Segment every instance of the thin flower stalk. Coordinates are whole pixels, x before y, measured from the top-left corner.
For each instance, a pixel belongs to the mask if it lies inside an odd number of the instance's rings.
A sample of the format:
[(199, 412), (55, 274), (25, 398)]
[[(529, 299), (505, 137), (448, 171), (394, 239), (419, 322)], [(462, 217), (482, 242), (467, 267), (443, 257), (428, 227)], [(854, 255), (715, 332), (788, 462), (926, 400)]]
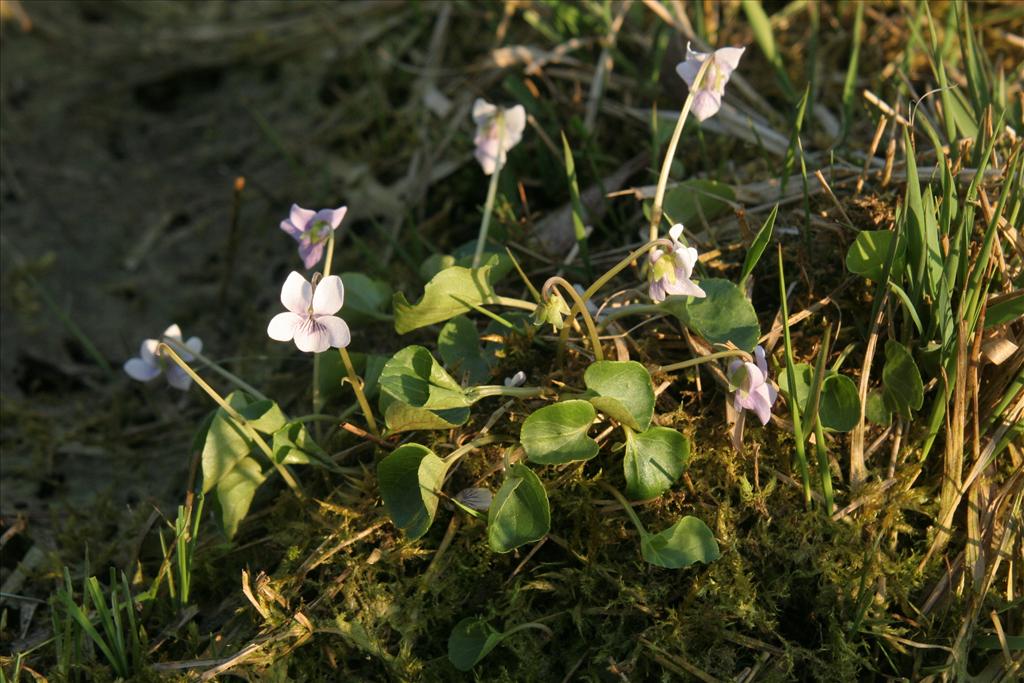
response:
[(600, 340), (595, 323), (586, 305), (586, 301), (568, 281), (558, 275), (548, 279), (542, 288), (542, 299), (547, 299), (552, 289), (557, 286), (567, 293), (574, 302), (574, 306), (570, 312), (570, 321), (572, 317), (571, 311), (578, 310), (582, 316), (590, 339), (593, 352), (596, 362), (604, 359)]
[(363, 413), (370, 431), (374, 436), (379, 438), (381, 435), (376, 422), (371, 408), (365, 394), (362, 380), (355, 371), (354, 366), (346, 348), (342, 347), (339, 350), (343, 363), (346, 369), (347, 375), (356, 397), (358, 403)]

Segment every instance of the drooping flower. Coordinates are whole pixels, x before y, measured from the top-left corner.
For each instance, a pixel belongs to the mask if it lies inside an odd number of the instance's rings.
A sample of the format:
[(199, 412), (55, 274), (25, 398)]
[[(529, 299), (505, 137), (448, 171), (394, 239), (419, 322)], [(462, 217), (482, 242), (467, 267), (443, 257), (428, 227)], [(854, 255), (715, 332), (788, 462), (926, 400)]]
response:
[(504, 378), (504, 386), (509, 387), (518, 387), (523, 385), (527, 379), (524, 371), (521, 370), (516, 372), (513, 376)]
[(329, 276), (322, 279), (315, 287), (300, 274), (294, 271), (288, 277), (281, 290), (281, 302), (288, 310), (275, 316), (270, 322), (267, 329), (268, 336), (277, 341), (287, 342), (293, 340), (300, 351), (319, 353), (332, 347), (345, 348), (350, 342), (350, 331), (345, 321), (335, 315), (344, 305), (344, 289), (340, 276)]
[(692, 51), (688, 42), (686, 60), (677, 65), (676, 71), (692, 90), (696, 77), (704, 61), (710, 57), (712, 62), (708, 67), (694, 95), (692, 110), (698, 120), (702, 121), (714, 115), (719, 111), (725, 87), (732, 73), (737, 67), (745, 48), (728, 47), (719, 49), (712, 53), (703, 53)]
[(485, 511), (489, 509), (493, 498), (493, 494), (489, 489), (476, 487), (464, 489), (455, 496), (455, 500), (467, 507), (474, 510)]
[(772, 407), (778, 395), (778, 390), (770, 383), (764, 348), (759, 345), (754, 350), (755, 363), (735, 359), (728, 366), (727, 378), (734, 393), (734, 406), (737, 412), (747, 410), (756, 414), (763, 426), (769, 421)]
[(123, 366), (125, 373), (131, 378), (141, 382), (149, 382), (163, 373), (171, 387), (184, 391), (188, 390), (192, 382), (191, 377), (175, 363), (167, 358), (158, 348), (161, 341), (168, 343), (185, 362), (190, 362), (195, 358), (195, 354), (201, 353), (203, 346), (202, 340), (194, 335), (184, 342), (180, 328), (177, 324), (172, 324), (163, 333), (160, 339), (146, 339), (141, 344), (139, 356), (126, 361)]
[(499, 166), (504, 166), (508, 151), (521, 141), (526, 122), (526, 113), (523, 105), (516, 105), (507, 109), (490, 103), (478, 97), (473, 104), (472, 117), (477, 127), (474, 142), (476, 147), (474, 155), (481, 166), (485, 175), (492, 175)]
[(336, 209), (322, 209), (318, 211), (309, 210), (293, 204), (291, 208), (289, 218), (281, 222), (280, 228), (299, 242), (299, 254), (306, 269), (311, 269), (317, 265), (323, 256), (326, 243), (331, 234), (338, 228), (347, 212), (347, 207), (343, 206)]
[(561, 295), (556, 291), (551, 291), (546, 300), (538, 304), (532, 315), (532, 320), (534, 325), (539, 327), (547, 323), (552, 325), (553, 330), (557, 331), (561, 329), (564, 323), (564, 317), (571, 313), (571, 309)]
[(705, 291), (690, 279), (698, 259), (698, 253), (695, 248), (685, 246), (680, 240), (684, 228), (680, 223), (671, 227), (669, 234), (673, 242), (672, 252), (666, 253), (660, 248), (655, 248), (649, 253), (650, 267), (648, 276), (650, 297), (656, 303), (661, 303), (669, 295), (686, 295), (702, 298), (706, 297)]

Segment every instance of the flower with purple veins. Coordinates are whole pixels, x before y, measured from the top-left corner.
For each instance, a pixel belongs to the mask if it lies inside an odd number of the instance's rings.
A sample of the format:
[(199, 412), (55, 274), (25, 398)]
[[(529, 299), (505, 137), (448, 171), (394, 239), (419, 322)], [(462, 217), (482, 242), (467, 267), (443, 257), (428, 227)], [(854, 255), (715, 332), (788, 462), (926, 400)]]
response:
[(694, 95), (692, 110), (699, 121), (703, 121), (719, 112), (725, 87), (732, 73), (737, 67), (745, 48), (728, 47), (719, 49), (712, 53), (703, 53), (692, 51), (688, 43), (686, 60), (678, 64), (676, 68), (677, 73), (692, 90), (698, 73), (705, 60), (710, 57), (712, 62), (708, 67)]
[(778, 391), (771, 383), (768, 376), (768, 370), (763, 347), (759, 345), (754, 350), (755, 363), (736, 359), (729, 364), (727, 375), (730, 386), (734, 392), (734, 406), (737, 412), (747, 410), (756, 414), (762, 425), (768, 424), (772, 407), (778, 395)]
[(507, 109), (490, 103), (478, 97), (473, 104), (472, 117), (477, 127), (474, 143), (476, 147), (474, 155), (486, 175), (492, 175), (497, 169), (505, 164), (507, 152), (521, 141), (526, 122), (526, 113), (523, 105), (516, 105)]
[(306, 269), (312, 269), (317, 265), (323, 256), (326, 243), (331, 234), (339, 227), (347, 212), (347, 207), (343, 206), (336, 209), (322, 209), (318, 211), (309, 210), (293, 204), (291, 208), (289, 218), (281, 222), (280, 228), (299, 242), (299, 254), (304, 264)]
[(344, 288), (340, 276), (327, 276), (314, 286), (297, 272), (293, 271), (288, 277), (281, 290), (281, 302), (288, 310), (275, 316), (270, 322), (267, 329), (268, 337), (283, 342), (294, 341), (300, 351), (319, 353), (331, 348), (344, 348), (351, 342), (350, 331), (345, 321), (335, 315), (344, 305)]
[(654, 303), (661, 303), (669, 295), (686, 295), (704, 299), (706, 292), (690, 279), (698, 259), (698, 253), (695, 248), (685, 246), (680, 240), (683, 230), (682, 224), (676, 224), (669, 231), (673, 244), (672, 252), (667, 253), (660, 248), (653, 248), (649, 255), (650, 265), (649, 276), (649, 294)]
[(195, 358), (195, 354), (201, 353), (203, 346), (202, 340), (194, 336), (183, 342), (180, 326), (172, 324), (163, 333), (160, 339), (146, 339), (141, 344), (139, 356), (126, 361), (123, 366), (125, 373), (134, 380), (147, 383), (163, 373), (171, 387), (184, 391), (188, 390), (192, 382), (191, 377), (177, 365), (167, 360), (158, 348), (162, 341), (168, 343), (185, 362), (190, 362)]

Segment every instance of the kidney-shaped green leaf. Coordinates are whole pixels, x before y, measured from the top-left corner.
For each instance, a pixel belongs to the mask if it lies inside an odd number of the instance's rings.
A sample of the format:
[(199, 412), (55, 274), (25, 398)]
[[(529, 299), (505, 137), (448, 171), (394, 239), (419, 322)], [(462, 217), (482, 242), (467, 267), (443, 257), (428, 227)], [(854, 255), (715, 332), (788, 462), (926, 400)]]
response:
[(433, 521), (438, 504), (437, 492), (441, 487), (447, 468), (444, 462), (429, 449), (419, 444), (411, 443), (398, 448), (379, 462), (377, 467), (379, 487), (385, 506), (395, 525), (403, 531), (409, 540), (416, 540), (426, 533)]
[(520, 436), (520, 440), (529, 460), (538, 464), (553, 465), (577, 461), (589, 460), (597, 454), (599, 446), (587, 433), (596, 416), (595, 409), (589, 402), (581, 400), (570, 400), (543, 407), (532, 413), (523, 423)]
[(649, 374), (645, 367), (636, 361), (599, 361), (590, 365), (585, 372), (584, 381), (587, 387), (597, 395), (589, 399), (594, 406), (610, 417), (636, 431), (641, 432), (647, 430), (653, 416), (655, 400), (653, 385)]
[(641, 543), (642, 555), (647, 562), (664, 568), (675, 569), (689, 566), (697, 562), (709, 563), (720, 558), (720, 550), (712, 532), (702, 520), (692, 516), (686, 516), (658, 534), (648, 534), (643, 537)]
[(919, 410), (923, 404), (923, 384), (920, 372), (910, 352), (903, 344), (891, 339), (886, 341), (885, 350), (886, 361), (883, 367), (884, 400), (889, 408), (909, 419), (912, 411)]
[(547, 495), (543, 485), (537, 475), (525, 465), (513, 464), (510, 468), (506, 479), (492, 502), (488, 512), (488, 539), (491, 549), (500, 553), (508, 552), (522, 545), (539, 540), (550, 530), (550, 510)]
[[(845, 259), (847, 268), (852, 273), (877, 281), (881, 280), (891, 245), (891, 241), (895, 236), (893, 232), (886, 230), (871, 230), (860, 232), (849, 248)], [(905, 242), (901, 241), (897, 246), (897, 251), (892, 271), (894, 278), (901, 272), (905, 248)]]
[(705, 298), (681, 297), (670, 297), (660, 306), (674, 315), (691, 330), (713, 344), (722, 344), (731, 342), (741, 349), (747, 351), (753, 350), (760, 335), (760, 329), (756, 313), (751, 303), (737, 286), (728, 280), (713, 278), (700, 280), (699, 284), (706, 294)]
[(690, 448), (689, 440), (676, 430), (664, 427), (653, 426), (644, 432), (637, 434), (626, 431), (625, 457), (623, 463), (626, 482), (626, 495), (632, 499), (639, 500), (654, 498), (661, 495), (675, 483), (685, 470), (688, 463)]
[(845, 375), (837, 373), (830, 373), (824, 378), (819, 407), (819, 418), (824, 429), (840, 432), (847, 432), (853, 429), (859, 420), (860, 414), (860, 403), (858, 389), (852, 379)]
[(460, 621), (451, 632), (448, 642), (448, 658), (453, 665), (461, 671), (468, 671), (487, 655), (500, 643), (504, 636), (487, 622), (479, 617), (467, 617)]
[(461, 387), (441, 366), (426, 347), (413, 345), (405, 348), (396, 353), (385, 365), (379, 380), (382, 390), (395, 399), (411, 406), (433, 410), (439, 410), (468, 407), (470, 403)]

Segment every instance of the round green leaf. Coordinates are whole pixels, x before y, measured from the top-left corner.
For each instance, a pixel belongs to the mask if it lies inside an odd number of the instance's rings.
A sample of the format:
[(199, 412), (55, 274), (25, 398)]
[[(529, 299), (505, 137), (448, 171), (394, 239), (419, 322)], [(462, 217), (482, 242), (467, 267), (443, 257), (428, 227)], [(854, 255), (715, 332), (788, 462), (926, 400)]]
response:
[(468, 671), (495, 648), (503, 640), (503, 635), (483, 619), (476, 617), (467, 617), (457, 624), (450, 635), (448, 642), (448, 658), (453, 665), (461, 671)]
[(623, 463), (626, 481), (626, 495), (631, 499), (640, 500), (658, 497), (672, 486), (684, 472), (688, 463), (690, 448), (689, 439), (674, 429), (656, 426), (636, 435), (627, 430), (626, 435), (625, 457)]
[(892, 412), (897, 412), (909, 419), (912, 410), (919, 410), (923, 404), (923, 382), (918, 368), (910, 352), (903, 344), (891, 339), (886, 341), (885, 350), (886, 360), (883, 369), (884, 400)]
[(443, 369), (426, 347), (413, 345), (405, 348), (396, 353), (385, 365), (379, 381), (382, 390), (395, 399), (410, 406), (435, 410), (469, 407), (470, 403), (461, 386)]
[[(876, 281), (880, 280), (884, 272), (886, 260), (891, 246), (891, 241), (894, 237), (894, 233), (887, 230), (874, 230), (872, 231), (861, 231), (849, 248), (845, 259), (847, 268), (851, 272)], [(897, 246), (896, 260), (891, 272), (895, 275), (902, 270), (903, 253), (905, 249), (905, 242), (900, 242)]]
[(550, 529), (550, 510), (546, 492), (539, 478), (526, 466), (514, 463), (509, 470), (508, 476), (495, 497), (488, 512), (488, 539), (491, 549), (500, 553), (508, 552), (522, 545), (539, 540), (547, 534)]
[(647, 430), (653, 416), (655, 400), (653, 385), (649, 374), (645, 367), (636, 361), (599, 361), (590, 365), (585, 372), (584, 381), (587, 387), (597, 395), (589, 399), (594, 406), (612, 418), (636, 431), (641, 432)]
[(540, 464), (550, 465), (589, 460), (597, 454), (599, 446), (587, 433), (596, 416), (595, 408), (588, 402), (583, 400), (570, 400), (544, 407), (532, 413), (523, 423), (520, 436), (520, 440), (530, 461)]
[(685, 516), (667, 529), (657, 534), (648, 534), (643, 537), (641, 543), (642, 555), (647, 562), (664, 568), (675, 569), (689, 566), (697, 562), (709, 563), (720, 558), (720, 550), (712, 532), (702, 520), (692, 516)]
[(852, 379), (845, 375), (837, 373), (833, 373), (826, 376), (823, 382), (819, 406), (819, 418), (824, 429), (840, 432), (847, 432), (853, 429), (859, 420), (860, 414), (860, 403), (857, 386)]
[(447, 468), (444, 462), (429, 449), (419, 444), (412, 443), (401, 446), (378, 463), (377, 471), (380, 490), (385, 506), (395, 525), (403, 531), (409, 540), (416, 540), (426, 533), (433, 521), (438, 504), (437, 492), (441, 487)]
[(730, 341), (742, 350), (753, 351), (760, 334), (760, 329), (756, 313), (751, 303), (734, 283), (724, 279), (706, 278), (698, 283), (706, 294), (706, 298), (680, 297), (670, 297), (660, 306), (680, 319), (683, 324), (712, 344), (724, 344)]

